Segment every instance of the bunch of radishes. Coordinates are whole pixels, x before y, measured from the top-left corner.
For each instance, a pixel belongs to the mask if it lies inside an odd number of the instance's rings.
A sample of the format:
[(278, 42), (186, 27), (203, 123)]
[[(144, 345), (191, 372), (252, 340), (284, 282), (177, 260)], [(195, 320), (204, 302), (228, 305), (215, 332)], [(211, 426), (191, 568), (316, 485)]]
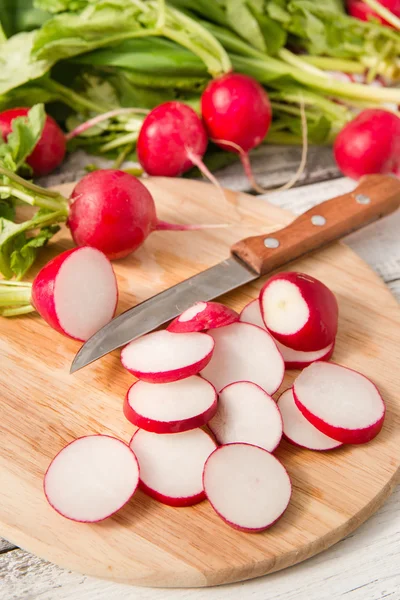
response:
[[(246, 306), (240, 315), (218, 302), (199, 302), (172, 321), (166, 330), (150, 333), (128, 344), (121, 352), (122, 365), (139, 379), (128, 390), (123, 407), (125, 417), (138, 428), (128, 446), (107, 436), (89, 436), (73, 442), (60, 452), (52, 462), (45, 476), (45, 493), (51, 505), (64, 516), (79, 521), (96, 521), (110, 515), (127, 501), (138, 485), (149, 495), (161, 502), (173, 506), (188, 506), (207, 498), (215, 510), (228, 524), (245, 531), (260, 531), (272, 525), (285, 511), (291, 497), (291, 483), (286, 469), (273, 454), (284, 435), (289, 442), (313, 450), (330, 450), (346, 444), (368, 442), (380, 432), (386, 408), (375, 385), (361, 374), (336, 364), (324, 362), (332, 355), (338, 323), (338, 308), (334, 294), (321, 282), (307, 275), (289, 272), (275, 275), (263, 286), (259, 298)], [(271, 397), (282, 383), (285, 368), (305, 368), (277, 402)], [(107, 489), (107, 494), (101, 494), (91, 512), (92, 499), (100, 488)], [(207, 425), (212, 435), (202, 428)]]

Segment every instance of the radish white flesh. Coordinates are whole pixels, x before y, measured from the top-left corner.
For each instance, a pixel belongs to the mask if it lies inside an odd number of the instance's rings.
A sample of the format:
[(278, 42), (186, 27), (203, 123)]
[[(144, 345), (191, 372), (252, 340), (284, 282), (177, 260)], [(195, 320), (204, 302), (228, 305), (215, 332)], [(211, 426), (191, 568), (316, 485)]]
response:
[(282, 382), (284, 373), (284, 361), (272, 338), (265, 330), (247, 323), (234, 323), (230, 325), (210, 331), (209, 335), (213, 337), (215, 344), (214, 352), (211, 360), (207, 366), (201, 371), (201, 375), (212, 383), (218, 392), (227, 385), (239, 381), (248, 381), (256, 384), (272, 395), (279, 387)]
[(186, 333), (178, 334), (163, 330), (148, 334), (129, 343), (121, 352), (121, 360), (124, 367), (138, 378), (151, 383), (166, 383), (179, 380), (199, 373), (208, 363), (212, 357), (214, 346), (214, 340), (206, 333)]
[(368, 442), (378, 434), (382, 427), (385, 414), (385, 406), (382, 398), (377, 388), (369, 379), (357, 372), (333, 363), (316, 362), (304, 369), (294, 382), (294, 395), (296, 404), (308, 421), (328, 436), (344, 443), (354, 444)]
[(209, 427), (220, 444), (226, 444), (236, 442), (242, 442), (259, 446), (270, 452), (276, 449), (280, 442), (283, 428), (281, 415), (276, 403), (265, 391), (255, 384), (243, 381), (228, 385), (219, 393), (218, 410), (209, 423)]
[(288, 389), (279, 397), (278, 404), (283, 420), (283, 432), (286, 439), (294, 444), (311, 450), (324, 451), (334, 449), (341, 446), (342, 443), (331, 438), (322, 433), (306, 419), (296, 405), (294, 398), (292, 389)]
[[(284, 360), (286, 369), (302, 369), (304, 368), (313, 362), (323, 360), (329, 360), (333, 354), (334, 346), (334, 342), (330, 344), (326, 347), (320, 350), (312, 352), (307, 352), (294, 350), (285, 346), (275, 339), (273, 338)], [(253, 324), (266, 329), (261, 314), (259, 300), (254, 300), (244, 307), (240, 315), (240, 321)]]
[(217, 409), (217, 395), (214, 387), (207, 381), (198, 376), (193, 376), (179, 381), (163, 384), (154, 384), (142, 381), (138, 381), (132, 385), (127, 394), (124, 403), (124, 413), (127, 419), (137, 426), (148, 431), (161, 434), (168, 433), (177, 433), (203, 426), (213, 417)]
[(210, 456), (205, 465), (203, 477), (204, 489), (207, 497), (214, 509), (227, 523), (236, 528), (250, 532), (263, 530), (274, 524), (281, 516), (287, 508), (291, 495), (291, 483), (286, 470), (277, 458), (263, 449), (249, 444), (237, 443), (219, 447)]
[(117, 439), (106, 435), (91, 435), (76, 439), (61, 450), (50, 463), (44, 478), (44, 492), (49, 503), (58, 513), (71, 520), (83, 522), (95, 522), (100, 521), (112, 515), (127, 503), (136, 490), (139, 480), (139, 466), (134, 454), (127, 444)]
[(178, 333), (200, 331), (217, 328), (228, 325), (239, 320), (239, 315), (235, 311), (220, 303), (216, 302), (198, 302), (184, 312), (170, 323), (167, 330)]
[(138, 460), (140, 467), (140, 487), (149, 495), (161, 502), (173, 506), (188, 506), (202, 501), (205, 497), (202, 480), (204, 465), (208, 457), (216, 447), (215, 443), (207, 433), (200, 429), (196, 429), (177, 434), (161, 435), (140, 429), (133, 435), (130, 445)]

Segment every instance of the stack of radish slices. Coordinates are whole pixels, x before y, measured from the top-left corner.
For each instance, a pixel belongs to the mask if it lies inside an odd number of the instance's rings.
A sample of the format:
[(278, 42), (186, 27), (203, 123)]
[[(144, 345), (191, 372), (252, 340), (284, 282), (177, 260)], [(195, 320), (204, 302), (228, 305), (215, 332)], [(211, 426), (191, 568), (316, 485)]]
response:
[[(327, 361), (333, 353), (338, 322), (338, 307), (333, 293), (317, 279), (298, 273), (280, 273), (266, 282), (258, 299), (247, 305), (240, 315), (218, 302), (199, 302), (184, 312), (163, 331), (153, 332), (133, 341), (121, 351), (122, 365), (139, 379), (128, 390), (123, 407), (126, 418), (138, 428), (128, 446), (107, 436), (90, 436), (75, 441), (60, 452), (51, 464), (45, 478), (45, 491), (50, 504), (63, 515), (75, 520), (94, 521), (111, 514), (126, 502), (138, 484), (141, 489), (160, 502), (173, 506), (190, 506), (207, 498), (218, 515), (233, 527), (246, 531), (261, 531), (271, 526), (285, 511), (291, 497), (291, 483), (286, 469), (274, 454), (283, 436), (291, 443), (311, 450), (326, 451), (348, 444), (362, 444), (377, 436), (383, 424), (386, 407), (375, 385), (360, 373)], [(277, 403), (272, 397), (282, 384), (285, 368), (304, 368), (290, 389), (283, 392)], [(91, 495), (111, 486), (112, 490), (90, 512)], [(106, 446), (113, 451), (107, 457)]]

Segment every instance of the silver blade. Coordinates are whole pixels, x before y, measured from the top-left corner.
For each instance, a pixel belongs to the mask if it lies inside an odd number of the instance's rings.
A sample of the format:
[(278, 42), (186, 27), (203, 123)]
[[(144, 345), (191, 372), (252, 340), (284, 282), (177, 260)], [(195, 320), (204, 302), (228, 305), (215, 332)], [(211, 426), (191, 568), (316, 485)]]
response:
[(166, 323), (177, 316), (198, 301), (208, 301), (258, 278), (257, 274), (239, 260), (232, 256), (224, 261), (154, 296), (123, 313), (106, 325), (91, 337), (79, 350), (72, 363), (70, 372), (73, 373), (108, 353), (128, 343), (138, 337)]

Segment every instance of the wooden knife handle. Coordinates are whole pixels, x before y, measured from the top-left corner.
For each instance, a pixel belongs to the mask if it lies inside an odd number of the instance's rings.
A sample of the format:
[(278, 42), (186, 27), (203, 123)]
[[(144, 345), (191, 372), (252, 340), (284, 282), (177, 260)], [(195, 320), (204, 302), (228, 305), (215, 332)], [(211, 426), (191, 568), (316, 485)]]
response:
[(250, 237), (235, 243), (230, 250), (256, 272), (263, 275), (305, 254), (342, 237), (396, 210), (400, 205), (400, 180), (391, 175), (369, 175), (362, 179), (360, 184), (353, 192), (345, 194), (324, 202), (310, 209), (298, 217), (287, 227), (269, 234)]

